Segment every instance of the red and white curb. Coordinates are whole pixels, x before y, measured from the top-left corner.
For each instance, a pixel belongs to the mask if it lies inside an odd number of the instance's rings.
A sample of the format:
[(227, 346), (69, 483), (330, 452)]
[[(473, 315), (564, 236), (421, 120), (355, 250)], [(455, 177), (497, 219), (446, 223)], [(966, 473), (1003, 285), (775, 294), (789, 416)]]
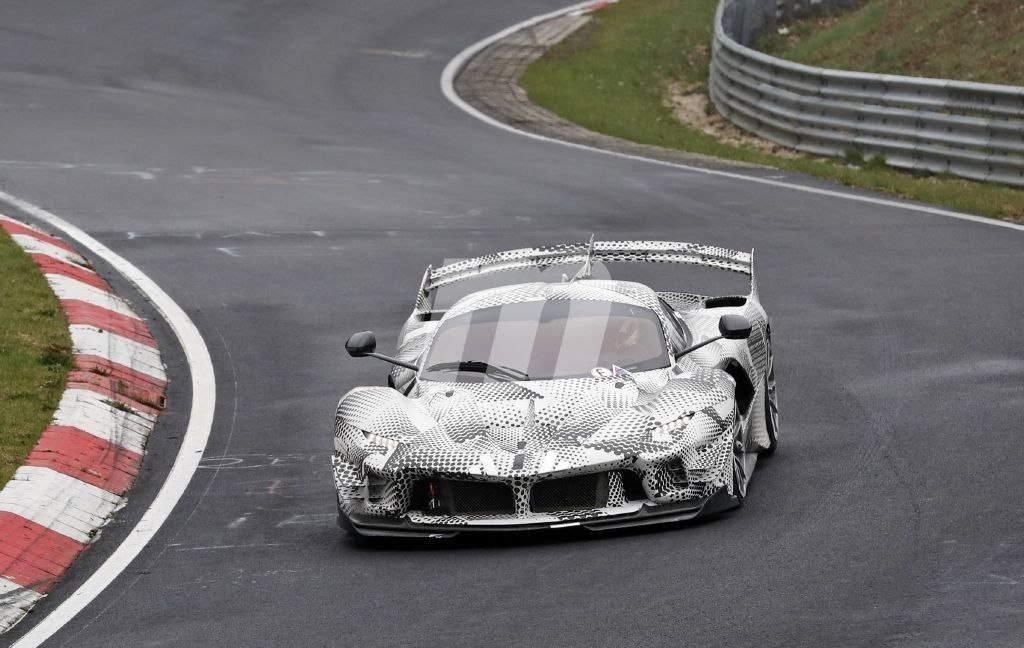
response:
[(139, 471), (147, 438), (163, 405), (166, 378), (157, 345), (141, 318), (92, 270), (86, 260), (63, 241), (22, 222), (0, 215), (0, 224), (40, 268), (61, 303), (69, 323), (74, 365), (68, 375), (67, 386), (51, 422), (20, 468), (0, 493), (0, 634), (18, 622), (61, 577), (79, 553), (98, 537), (99, 531), (125, 502), (125, 495)]

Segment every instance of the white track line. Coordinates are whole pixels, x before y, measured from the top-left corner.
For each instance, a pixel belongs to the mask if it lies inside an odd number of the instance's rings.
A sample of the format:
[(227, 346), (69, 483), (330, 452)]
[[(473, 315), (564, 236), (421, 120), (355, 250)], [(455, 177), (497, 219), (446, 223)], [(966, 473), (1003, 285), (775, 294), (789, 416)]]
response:
[(82, 230), (46, 210), (1, 191), (0, 200), (7, 203), (61, 231), (116, 269), (141, 291), (170, 326), (184, 351), (190, 369), (192, 390), (192, 400), (187, 429), (175, 460), (161, 488), (134, 528), (99, 568), (62, 603), (11, 646), (11, 648), (35, 648), (61, 629), (105, 589), (138, 555), (165, 522), (187, 487), (202, 457), (212, 426), (215, 402), (215, 379), (212, 361), (204, 341), (197, 328), (181, 307), (141, 270)]
[(608, 150), (549, 137), (522, 130), (499, 121), (481, 112), (463, 100), (454, 90), (454, 80), (459, 71), (477, 54), (492, 44), (516, 32), (548, 20), (576, 11), (587, 9), (598, 3), (591, 1), (573, 5), (522, 21), (471, 45), (460, 52), (445, 66), (440, 79), (441, 90), (447, 99), (465, 112), (480, 120), (497, 128), (536, 140), (555, 143), (582, 150), (591, 151), (626, 159), (645, 162), (696, 173), (754, 183), (840, 199), (952, 218), (1020, 231), (1024, 231), (1024, 225), (945, 209), (870, 196), (848, 193), (726, 171), (705, 168), (670, 162)]

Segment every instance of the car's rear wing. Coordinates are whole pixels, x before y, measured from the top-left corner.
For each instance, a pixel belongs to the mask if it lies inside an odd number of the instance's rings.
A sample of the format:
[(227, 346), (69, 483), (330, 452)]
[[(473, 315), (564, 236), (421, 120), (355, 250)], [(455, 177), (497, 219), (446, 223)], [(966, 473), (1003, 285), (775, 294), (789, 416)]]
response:
[(465, 280), (501, 272), (559, 265), (583, 265), (589, 262), (614, 263), (670, 263), (696, 265), (736, 272), (750, 277), (752, 296), (756, 297), (757, 291), (753, 263), (753, 250), (749, 253), (713, 246), (679, 242), (649, 241), (592, 241), (588, 243), (564, 244), (552, 246), (511, 250), (460, 261), (436, 268), (428, 267), (424, 275), (416, 305), (417, 311), (426, 312), (432, 310), (433, 297), (437, 288)]

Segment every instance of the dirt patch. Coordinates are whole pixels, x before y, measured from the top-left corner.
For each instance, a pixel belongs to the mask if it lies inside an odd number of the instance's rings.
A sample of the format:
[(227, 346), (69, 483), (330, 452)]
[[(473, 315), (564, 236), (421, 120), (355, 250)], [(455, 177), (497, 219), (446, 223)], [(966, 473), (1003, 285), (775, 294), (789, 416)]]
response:
[(739, 147), (748, 147), (783, 157), (790, 158), (804, 157), (802, 153), (748, 133), (724, 119), (715, 109), (700, 84), (685, 86), (677, 81), (669, 83), (666, 89), (665, 104), (672, 110), (675, 117), (686, 126), (711, 136), (726, 144)]

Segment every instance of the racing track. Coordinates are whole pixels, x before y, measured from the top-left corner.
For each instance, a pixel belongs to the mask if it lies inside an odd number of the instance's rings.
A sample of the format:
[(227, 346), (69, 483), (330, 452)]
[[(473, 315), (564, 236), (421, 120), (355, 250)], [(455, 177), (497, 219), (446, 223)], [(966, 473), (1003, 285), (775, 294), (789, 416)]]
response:
[[(462, 48), (510, 24), (561, 5), (558, 1), (380, 0), (295, 2), (98, 0), (89, 3), (7, 0), (0, 15), (1, 188), (65, 217), (138, 266), (185, 308), (210, 347), (217, 378), (216, 417), (203, 465), (169, 520), (130, 568), (47, 645), (86, 647), (172, 645), (265, 646), (803, 645), (1016, 646), (1024, 639), (1021, 448), (1024, 236), (1017, 231), (621, 159), (518, 137), (472, 119), (446, 101), (437, 87), (442, 68)], [(335, 526), (328, 464), (333, 406), (344, 389), (384, 378), (381, 364), (345, 358), (342, 345), (349, 332), (374, 327), (386, 348), (393, 340), (426, 264), (450, 257), (550, 241), (580, 240), (598, 236), (689, 240), (757, 250), (759, 286), (773, 321), (784, 438), (776, 456), (759, 467), (744, 510), (682, 529), (592, 537), (422, 545), (366, 546), (345, 541)], [(154, 324), (170, 365), (172, 409), (159, 425), (145, 475), (120, 523), (77, 565), (69, 579), (5, 640), (18, 637), (45, 616), (111, 551), (156, 492), (184, 431), (188, 409), (188, 372), (165, 324)]]

